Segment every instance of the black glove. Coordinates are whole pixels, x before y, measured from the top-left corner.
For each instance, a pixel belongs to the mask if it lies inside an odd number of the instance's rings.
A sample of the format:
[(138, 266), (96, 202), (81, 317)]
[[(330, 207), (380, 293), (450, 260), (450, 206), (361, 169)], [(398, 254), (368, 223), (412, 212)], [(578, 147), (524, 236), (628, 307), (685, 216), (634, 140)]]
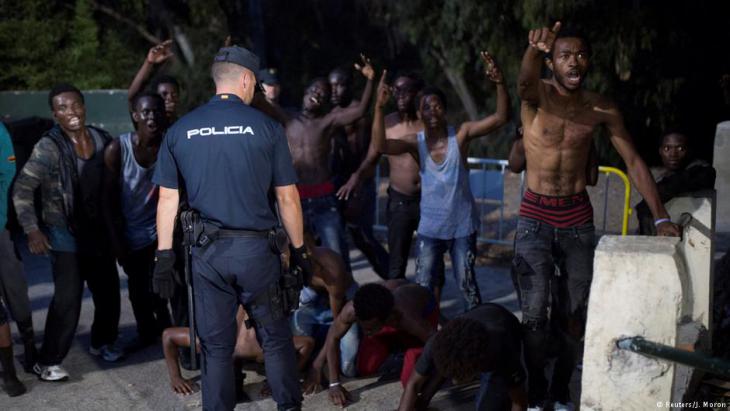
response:
[(291, 256), (293, 262), (295, 266), (300, 268), (304, 276), (304, 280), (305, 284), (310, 284), (314, 273), (309, 253), (307, 251), (306, 247), (303, 245), (297, 248), (290, 246)]
[(155, 262), (152, 281), (153, 285), (153, 292), (159, 295), (160, 298), (165, 299), (170, 299), (174, 294), (175, 289), (174, 278), (174, 273), (175, 253), (171, 248), (166, 250), (157, 250), (155, 254)]

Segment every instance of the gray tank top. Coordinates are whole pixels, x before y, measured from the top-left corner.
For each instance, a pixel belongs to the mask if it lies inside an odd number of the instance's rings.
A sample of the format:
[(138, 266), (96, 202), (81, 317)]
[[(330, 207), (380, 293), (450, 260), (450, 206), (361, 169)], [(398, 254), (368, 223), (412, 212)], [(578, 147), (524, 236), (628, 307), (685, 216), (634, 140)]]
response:
[(418, 234), (437, 239), (452, 239), (469, 236), (479, 229), (479, 216), (469, 184), (469, 172), (463, 163), (459, 149), (454, 128), (448, 126), (447, 153), (442, 163), (438, 164), (434, 162), (427, 147), (424, 131), (419, 132), (417, 137), (419, 154), (421, 186), (420, 219), (418, 229)]
[(154, 170), (154, 164), (147, 169), (138, 164), (134, 156), (132, 140), (132, 133), (126, 133), (119, 137), (121, 152), (121, 202), (125, 223), (125, 233), (127, 244), (131, 250), (137, 250), (150, 244), (157, 239), (156, 224), (156, 214), (159, 188), (152, 181)]

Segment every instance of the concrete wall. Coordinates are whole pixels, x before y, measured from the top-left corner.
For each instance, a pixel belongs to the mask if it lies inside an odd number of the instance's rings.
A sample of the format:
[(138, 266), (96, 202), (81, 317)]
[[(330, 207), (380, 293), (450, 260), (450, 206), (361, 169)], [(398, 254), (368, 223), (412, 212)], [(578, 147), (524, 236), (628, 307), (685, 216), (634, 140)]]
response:
[[(688, 307), (688, 320), (700, 322), (707, 330), (711, 330), (712, 318), (712, 291), (714, 267), (714, 247), (713, 234), (715, 230), (715, 200), (713, 192), (700, 193), (695, 197), (680, 197), (671, 200), (665, 205), (673, 221), (681, 222), (685, 225), (683, 233), (683, 240), (680, 244), (680, 253), (684, 260), (689, 281), (687, 285), (689, 291), (685, 297)], [(691, 214), (691, 222), (681, 216), (686, 213)]]
[[(714, 209), (712, 196), (696, 198), (680, 197), (668, 203), (667, 208), (674, 221), (680, 221), (685, 224), (682, 238), (631, 236), (602, 236), (596, 251), (585, 339), (581, 407), (585, 410), (637, 410), (656, 409), (657, 402), (681, 401), (693, 376), (693, 369), (679, 369), (672, 363), (617, 349), (616, 342), (620, 337), (643, 336), (648, 340), (672, 346), (680, 343), (680, 329), (686, 329), (688, 324), (696, 324), (698, 329), (709, 328), (711, 323)], [(681, 216), (687, 212), (692, 218)], [(695, 339), (700, 333), (693, 333)]]
[(594, 277), (591, 291), (586, 332), (582, 381), (581, 410), (641, 410), (654, 409), (657, 401), (671, 398), (674, 373), (674, 368), (668, 363), (644, 357), (634, 353), (618, 350), (615, 345), (618, 338), (641, 335), (652, 341), (674, 346), (676, 339), (677, 320), (682, 314), (683, 287), (680, 278), (683, 263), (677, 251), (678, 238), (603, 236), (597, 246), (594, 263)]
[(717, 202), (718, 206), (717, 215), (717, 231), (725, 233), (730, 232), (730, 121), (726, 121), (718, 124), (714, 143), (713, 164), (716, 170), (717, 174), (715, 186), (717, 193)]

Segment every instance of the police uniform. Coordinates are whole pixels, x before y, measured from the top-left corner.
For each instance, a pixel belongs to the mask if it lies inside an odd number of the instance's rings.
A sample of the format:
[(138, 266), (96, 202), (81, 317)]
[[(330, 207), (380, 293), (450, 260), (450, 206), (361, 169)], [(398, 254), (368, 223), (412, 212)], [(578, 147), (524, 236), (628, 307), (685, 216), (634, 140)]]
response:
[[(272, 249), (265, 233), (277, 224), (272, 195), (272, 187), (296, 184), (296, 176), (283, 127), (234, 95), (222, 94), (215, 96), (207, 103), (181, 118), (168, 130), (160, 149), (153, 181), (162, 187), (177, 189), (179, 179), (184, 187), (190, 207), (198, 211), (203, 220), (213, 224), (225, 232), (251, 234), (240, 236), (220, 236), (205, 247), (193, 247), (192, 266), (196, 327), (202, 350), (202, 393), (204, 409), (229, 410), (235, 406), (234, 377), (232, 359), (237, 335), (236, 312), (238, 303), (242, 303), (255, 323), (257, 337), (264, 350), (266, 373), (274, 398), (280, 409), (298, 409), (302, 401), (291, 331), (286, 318), (262, 297), (281, 276), (280, 258)], [(239, 47), (225, 47), (216, 55), (216, 61), (232, 62), (256, 71), (250, 64), (255, 55)]]

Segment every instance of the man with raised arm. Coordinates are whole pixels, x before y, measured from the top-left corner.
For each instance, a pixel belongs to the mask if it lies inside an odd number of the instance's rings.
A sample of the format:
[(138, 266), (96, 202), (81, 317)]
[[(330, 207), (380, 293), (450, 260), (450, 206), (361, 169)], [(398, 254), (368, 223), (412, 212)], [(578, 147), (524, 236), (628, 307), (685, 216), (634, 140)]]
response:
[[(157, 67), (165, 62), (175, 55), (172, 51), (172, 40), (167, 40), (159, 44), (150, 48), (143, 64), (138, 71), (128, 89), (128, 100), (130, 112), (134, 110), (133, 103), (136, 95), (144, 91), (147, 82)], [(180, 89), (179, 84), (174, 77), (167, 75), (160, 75), (155, 78), (150, 86), (151, 91), (158, 94), (163, 98), (165, 105), (165, 111), (170, 125), (179, 117), (177, 111), (180, 100)]]
[(379, 87), (373, 126), (373, 141), (378, 151), (387, 154), (408, 153), (419, 162), (422, 192), (420, 206), (420, 220), (418, 228), (418, 255), (416, 273), (418, 283), (432, 290), (438, 302), (445, 279), (443, 255), (448, 250), (452, 258), (454, 275), (465, 299), (465, 308), (469, 309), (481, 304), (481, 298), (474, 271), (477, 232), (480, 224), (478, 211), (469, 185), (469, 172), (465, 165), (469, 143), (474, 139), (495, 130), (507, 122), (509, 111), (509, 98), (501, 71), (487, 52), (482, 52), (481, 56), (486, 66), (486, 74), (489, 80), (497, 85), (497, 112), (476, 121), (467, 121), (457, 128), (449, 126), (446, 121), (446, 97), (440, 90), (429, 87), (422, 90), (418, 102), (420, 116), (425, 129), (418, 133), (416, 139), (386, 140), (384, 130), (385, 126), (382, 108), (391, 94), (382, 77)]
[[(387, 207), (388, 221), (388, 244), (389, 260), (387, 277), (391, 279), (404, 278), (413, 237), (419, 223), (420, 181), (418, 162), (408, 153), (387, 156), (389, 171), (388, 203)], [(385, 139), (411, 139), (415, 143), (415, 135), (423, 129), (423, 124), (417, 115), (417, 107), (416, 96), (423, 87), (423, 81), (414, 73), (404, 73), (396, 77), (393, 88), (397, 111), (385, 116)], [(338, 191), (338, 198), (347, 200), (360, 184), (372, 174), (380, 156), (371, 141), (366, 157), (358, 168)]]
[[(659, 235), (680, 235), (677, 226), (671, 223), (659, 197), (649, 170), (636, 151), (616, 104), (608, 98), (583, 89), (582, 85), (589, 67), (590, 47), (585, 38), (575, 33), (560, 32), (561, 23), (557, 22), (552, 28), (543, 27), (529, 32), (529, 44), (522, 61), (518, 84), (518, 92), (521, 99), (521, 118), (523, 123), (527, 173), (527, 188), (522, 202), (515, 243), (514, 269), (521, 297), (526, 359), (529, 378), (530, 406), (543, 407), (547, 399), (544, 371), (547, 341), (549, 291), (556, 261), (561, 263), (561, 275), (567, 286), (562, 301), (557, 301), (568, 311), (563, 326), (565, 341), (575, 347), (575, 362), (579, 362), (580, 342), (584, 329), (588, 295), (591, 281), (594, 250), (594, 230), (591, 205), (586, 190), (586, 170), (594, 129), (604, 124), (610, 132), (610, 140), (627, 165), (629, 175), (651, 209)], [(572, 368), (563, 379), (551, 384), (551, 400), (561, 404), (568, 400), (567, 386)], [(554, 76), (545, 80), (540, 77), (543, 60)]]
[(337, 203), (330, 165), (332, 130), (350, 124), (364, 115), (368, 107), (372, 91), (372, 82), (374, 71), (368, 58), (361, 56), (363, 65), (355, 64), (356, 68), (369, 80), (357, 105), (328, 112), (324, 109), (330, 98), (330, 85), (326, 78), (314, 79), (305, 92), (302, 105), (302, 111), (293, 116), (281, 109), (276, 110), (279, 119), (284, 125), (298, 179), (297, 187), (299, 191), (306, 227), (311, 229), (322, 240), (322, 245), (333, 250), (341, 255), (345, 262), (347, 270), (351, 271), (349, 261), (349, 251), (345, 238), (344, 225), (337, 209)]
[[(340, 205), (340, 210), (348, 232), (355, 245), (364, 255), (372, 266), (375, 272), (383, 279), (387, 279), (388, 265), (388, 253), (374, 235), (373, 226), (375, 219), (376, 201), (377, 195), (373, 173), (369, 173), (363, 180), (362, 184), (345, 197), (341, 196), (340, 188), (358, 168), (360, 164), (367, 155), (370, 141), (370, 121), (369, 116), (365, 115), (354, 122), (333, 130), (333, 146), (332, 171), (334, 175), (335, 184), (338, 189), (338, 198), (343, 201)], [(359, 101), (354, 98), (351, 70), (346, 68), (338, 67), (330, 72), (328, 77), (331, 88), (331, 102), (334, 107), (332, 111), (337, 111), (358, 105)]]
[(156, 217), (159, 194), (159, 187), (152, 180), (160, 146), (168, 126), (163, 98), (155, 93), (139, 93), (133, 101), (132, 116), (136, 131), (125, 133), (108, 144), (104, 153), (105, 170), (102, 191), (103, 216), (108, 229), (112, 251), (128, 277), (129, 298), (137, 325), (138, 338), (141, 346), (153, 343), (172, 322), (166, 300), (159, 298), (150, 288), (157, 240)]

